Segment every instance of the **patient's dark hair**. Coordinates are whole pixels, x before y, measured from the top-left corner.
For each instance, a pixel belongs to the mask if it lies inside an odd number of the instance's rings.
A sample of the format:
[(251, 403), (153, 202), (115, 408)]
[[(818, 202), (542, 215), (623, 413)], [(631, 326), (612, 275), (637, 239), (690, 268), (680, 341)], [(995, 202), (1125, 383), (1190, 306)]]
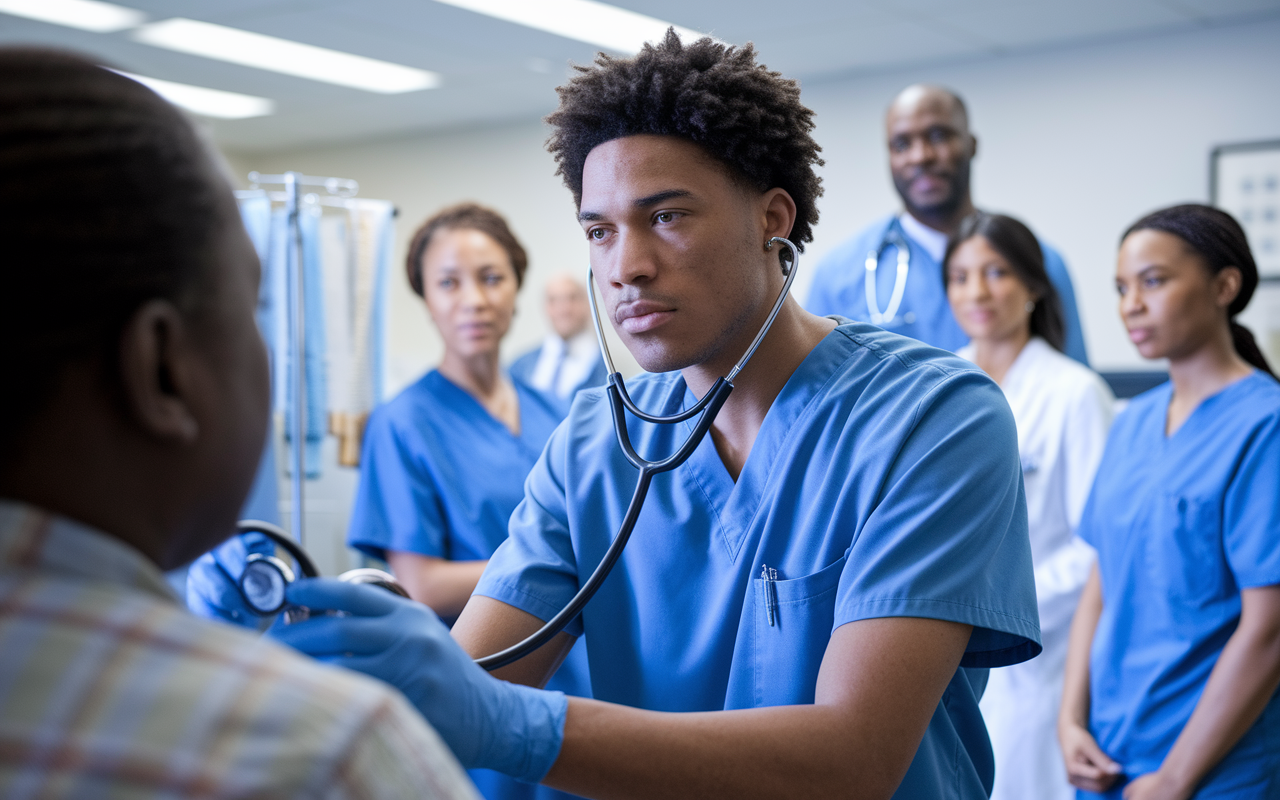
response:
[(1057, 350), (1064, 351), (1066, 334), (1064, 317), (1058, 293), (1046, 271), (1042, 247), (1034, 234), (1024, 223), (1012, 217), (978, 211), (968, 216), (961, 223), (957, 231), (949, 240), (942, 264), (942, 279), (945, 286), (949, 281), (948, 264), (955, 250), (965, 241), (980, 236), (1010, 265), (1016, 276), (1036, 299), (1029, 323), (1031, 335), (1041, 337)]
[(464, 202), (441, 210), (423, 223), (415, 232), (410, 242), (406, 259), (406, 273), (411, 287), (416, 294), (425, 299), (423, 277), (423, 259), (435, 233), (446, 230), (475, 230), (487, 235), (505, 251), (514, 270), (518, 289), (522, 286), (528, 263), (527, 253), (513, 233), (504, 217), (492, 209), (470, 202)]
[(211, 244), (228, 218), (229, 192), (215, 177), (207, 153), (189, 123), (170, 105), (141, 84), (71, 54), (35, 48), (0, 48), (0, 240), (3, 286), (0, 292), (0, 371), (7, 387), (0, 394), (0, 449), (8, 449), (35, 412), (51, 397), (63, 368), (74, 361), (99, 359), (114, 365), (123, 325), (145, 301), (168, 298), (185, 311), (197, 310), (209, 274)]
[(1235, 321), (1235, 317), (1246, 308), (1259, 283), (1259, 272), (1244, 230), (1232, 215), (1220, 209), (1200, 204), (1184, 204), (1158, 210), (1143, 217), (1129, 227), (1121, 238), (1121, 242), (1133, 233), (1143, 230), (1157, 230), (1179, 237), (1191, 251), (1197, 254), (1211, 273), (1216, 274), (1229, 267), (1237, 267), (1242, 277), (1240, 290), (1227, 309), (1228, 321), (1235, 350), (1249, 365), (1276, 377), (1250, 330)]
[(578, 74), (558, 90), (561, 106), (546, 119), (555, 130), (546, 145), (557, 161), (559, 173), (581, 207), (583, 165), (590, 151), (602, 143), (627, 136), (649, 134), (680, 137), (692, 141), (728, 168), (736, 179), (761, 192), (780, 187), (789, 193), (797, 207), (796, 221), (789, 237), (800, 249), (812, 239), (812, 227), (818, 222), (817, 199), (824, 191), (813, 167), (823, 164), (819, 147), (810, 135), (814, 127), (813, 112), (800, 103), (800, 85), (756, 63), (754, 46), (733, 47), (705, 38), (684, 45), (674, 31), (669, 29), (662, 43), (646, 45), (635, 58), (616, 58), (600, 53), (591, 66), (576, 66)]

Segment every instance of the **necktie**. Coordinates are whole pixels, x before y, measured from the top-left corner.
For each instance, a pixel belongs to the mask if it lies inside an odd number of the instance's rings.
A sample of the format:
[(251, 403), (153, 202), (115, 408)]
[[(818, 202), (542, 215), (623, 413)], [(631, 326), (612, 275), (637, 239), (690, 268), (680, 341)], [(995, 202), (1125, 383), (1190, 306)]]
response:
[(567, 359), (567, 345), (563, 342), (561, 342), (549, 386), (549, 390), (555, 397), (562, 397), (567, 393), (562, 393), (560, 389), (560, 380), (565, 362)]

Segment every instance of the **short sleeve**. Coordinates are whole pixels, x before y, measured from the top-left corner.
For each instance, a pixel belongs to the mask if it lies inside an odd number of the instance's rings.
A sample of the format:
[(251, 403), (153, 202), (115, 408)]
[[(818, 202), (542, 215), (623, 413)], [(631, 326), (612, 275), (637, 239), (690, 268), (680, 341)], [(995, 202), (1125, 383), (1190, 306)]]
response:
[(400, 551), (447, 558), (446, 522), (440, 497), (427, 463), (432, 456), (418, 432), (399, 430), (385, 408), (374, 412), (366, 428), (362, 453), (360, 477), (347, 538), (349, 546), (373, 557), (385, 560), (387, 551)]
[(1280, 531), (1280, 504), (1277, 500), (1277, 489), (1280, 485), (1280, 411), (1266, 417), (1250, 438), (1226, 491), (1223, 510), (1223, 536), (1227, 558), (1238, 585), (1242, 588), (1255, 588), (1280, 584), (1280, 547), (1276, 544)]
[(892, 463), (877, 502), (853, 542), (837, 593), (835, 626), (861, 619), (884, 617), (925, 617), (965, 623), (975, 627), (961, 666), (994, 668), (1027, 660), (1041, 651), (1026, 510), (1014, 419), (998, 386), (975, 371), (964, 371), (945, 379), (918, 403), (915, 422)]
[[(511, 605), (546, 621), (555, 616), (576, 592), (579, 586), (576, 558), (569, 530), (565, 486), (556, 465), (563, 465), (570, 426), (562, 424), (555, 432), (526, 480), (525, 496), (511, 517), (508, 537), (494, 552), (474, 592)], [(564, 630), (574, 636), (580, 636), (584, 630), (580, 615)]]
[(352, 738), (352, 747), (336, 772), (329, 797), (387, 799), (413, 797), (428, 800), (479, 800), (480, 796), (444, 742), (400, 696), (389, 694), (387, 701), (370, 719), (365, 729)]

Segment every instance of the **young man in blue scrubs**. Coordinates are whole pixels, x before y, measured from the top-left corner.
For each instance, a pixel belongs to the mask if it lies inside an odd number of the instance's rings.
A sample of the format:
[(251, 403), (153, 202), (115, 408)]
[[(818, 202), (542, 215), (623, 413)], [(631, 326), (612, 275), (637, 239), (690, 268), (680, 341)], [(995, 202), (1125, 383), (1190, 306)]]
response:
[[(655, 479), (629, 547), (583, 615), (540, 651), (490, 676), (469, 660), (521, 641), (561, 608), (596, 566), (619, 524), (637, 475), (618, 450), (604, 390), (582, 392), (531, 474), (509, 530), (453, 630), (462, 652), (428, 610), (375, 591), (324, 580), (300, 582), (289, 593), (297, 604), (348, 612), (275, 628), (275, 635), (308, 653), (379, 676), (402, 688), (469, 766), (487, 766), (589, 797), (986, 797), (992, 781), (991, 751), (977, 705), (988, 668), (1023, 661), (1040, 651), (1025, 507), (1013, 420), (997, 386), (968, 362), (873, 326), (813, 316), (789, 299), (703, 441), (686, 465)], [(734, 365), (764, 322), (785, 281), (775, 235), (809, 242), (816, 218), (818, 148), (796, 84), (756, 64), (752, 48), (735, 49), (706, 39), (684, 46), (673, 33), (631, 60), (603, 56), (563, 87), (549, 146), (575, 199), (608, 319), (649, 374), (632, 381), (631, 396), (654, 414), (690, 405)], [(538, 691), (578, 635), (588, 638), (594, 700)], [(691, 425), (655, 426), (631, 420), (636, 450), (652, 458), (674, 451)]]
[[(977, 138), (970, 132), (967, 110), (963, 101), (954, 93), (936, 86), (914, 85), (903, 90), (890, 105), (885, 120), (890, 172), (905, 211), (878, 220), (826, 256), (817, 268), (806, 306), (814, 314), (838, 314), (875, 325), (954, 352), (969, 342), (950, 311), (944, 286), (938, 277), (948, 237), (974, 209), (970, 187), (970, 165), (977, 152)], [(1087, 366), (1087, 354), (1070, 276), (1060, 254), (1042, 241), (1045, 267), (1061, 299), (1067, 330), (1064, 353)], [(871, 252), (876, 252), (874, 310), (868, 296), (866, 263)], [(903, 242), (910, 251), (906, 276), (898, 276), (899, 252), (891, 242)], [(897, 283), (903, 286), (898, 304), (893, 303)]]

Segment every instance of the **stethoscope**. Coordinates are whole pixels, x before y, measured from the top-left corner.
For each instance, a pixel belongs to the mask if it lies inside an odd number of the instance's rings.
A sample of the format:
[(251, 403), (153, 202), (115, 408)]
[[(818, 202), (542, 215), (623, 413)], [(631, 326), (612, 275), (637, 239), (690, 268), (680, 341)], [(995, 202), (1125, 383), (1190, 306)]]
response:
[[(868, 253), (865, 264), (866, 274), (864, 282), (866, 301), (871, 323), (878, 326), (890, 324), (895, 321), (905, 293), (910, 264), (910, 248), (892, 221), (879, 244)], [(891, 245), (897, 248), (897, 268), (892, 291), (887, 308), (882, 312), (879, 307), (876, 280), (879, 261), (884, 251)]]
[[(579, 615), (609, 575), (632, 534), (654, 476), (677, 468), (689, 458), (708, 432), (717, 414), (733, 389), (733, 381), (753, 356), (782, 308), (796, 275), (798, 264), (798, 251), (793, 243), (783, 237), (772, 237), (764, 246), (771, 251), (775, 243), (785, 244), (791, 253), (790, 266), (781, 265), (787, 279), (766, 320), (745, 352), (726, 376), (719, 378), (701, 399), (688, 409), (666, 416), (652, 415), (637, 407), (627, 393), (623, 379), (612, 361), (597, 303), (593, 271), (588, 270), (588, 296), (601, 353), (609, 373), (606, 386), (616, 438), (626, 458), (639, 472), (631, 499), (616, 536), (597, 567), (566, 606), (535, 633), (509, 648), (476, 660), (477, 664), (488, 670), (494, 670), (514, 662), (533, 652), (560, 632)], [(657, 424), (675, 424), (699, 416), (692, 431), (681, 446), (665, 458), (655, 461), (645, 459), (634, 451), (626, 425), (626, 410), (645, 422)]]
[[(311, 616), (308, 608), (288, 604), (286, 596), (287, 586), (296, 579), (295, 572), (286, 561), (273, 554), (249, 554), (236, 586), (246, 605), (253, 612), (261, 616), (271, 616), (284, 611), (286, 623), (298, 622)], [(237, 524), (237, 534), (262, 533), (291, 557), (303, 577), (310, 578), (318, 577), (320, 573), (311, 558), (283, 529), (270, 523), (257, 520), (244, 520)], [(358, 568), (342, 573), (338, 579), (350, 583), (375, 585), (407, 598), (407, 592), (388, 572), (370, 568)]]
[[(652, 415), (637, 407), (628, 394), (623, 379), (612, 361), (596, 299), (594, 274), (588, 270), (589, 301), (600, 349), (609, 373), (606, 386), (616, 438), (627, 460), (639, 471), (633, 494), (617, 534), (597, 567), (564, 608), (528, 638), (499, 652), (475, 660), (478, 665), (491, 672), (531, 654), (559, 633), (580, 614), (611, 572), (633, 532), (654, 476), (671, 471), (685, 463), (702, 441), (733, 388), (733, 381), (753, 356), (779, 314), (794, 281), (798, 265), (798, 249), (790, 240), (775, 236), (765, 243), (766, 250), (772, 250), (774, 243), (784, 244), (790, 252), (790, 265), (783, 263), (784, 285), (765, 322), (739, 360), (726, 376), (719, 378), (701, 399), (689, 408), (667, 416)], [(250, 554), (237, 586), (250, 610), (265, 617), (284, 611), (286, 623), (308, 618), (310, 610), (287, 604), (286, 589), (296, 576), (286, 563), (274, 555)], [(642, 457), (634, 450), (626, 424), (626, 412), (652, 424), (676, 424), (698, 416), (693, 429), (682, 445), (665, 458), (654, 461)], [(304, 577), (317, 577), (319, 573), (310, 557), (281, 528), (262, 521), (244, 521), (239, 524), (239, 533), (264, 533), (293, 558)], [(338, 578), (347, 582), (374, 584), (407, 598), (405, 590), (385, 571), (365, 568), (344, 573)]]

